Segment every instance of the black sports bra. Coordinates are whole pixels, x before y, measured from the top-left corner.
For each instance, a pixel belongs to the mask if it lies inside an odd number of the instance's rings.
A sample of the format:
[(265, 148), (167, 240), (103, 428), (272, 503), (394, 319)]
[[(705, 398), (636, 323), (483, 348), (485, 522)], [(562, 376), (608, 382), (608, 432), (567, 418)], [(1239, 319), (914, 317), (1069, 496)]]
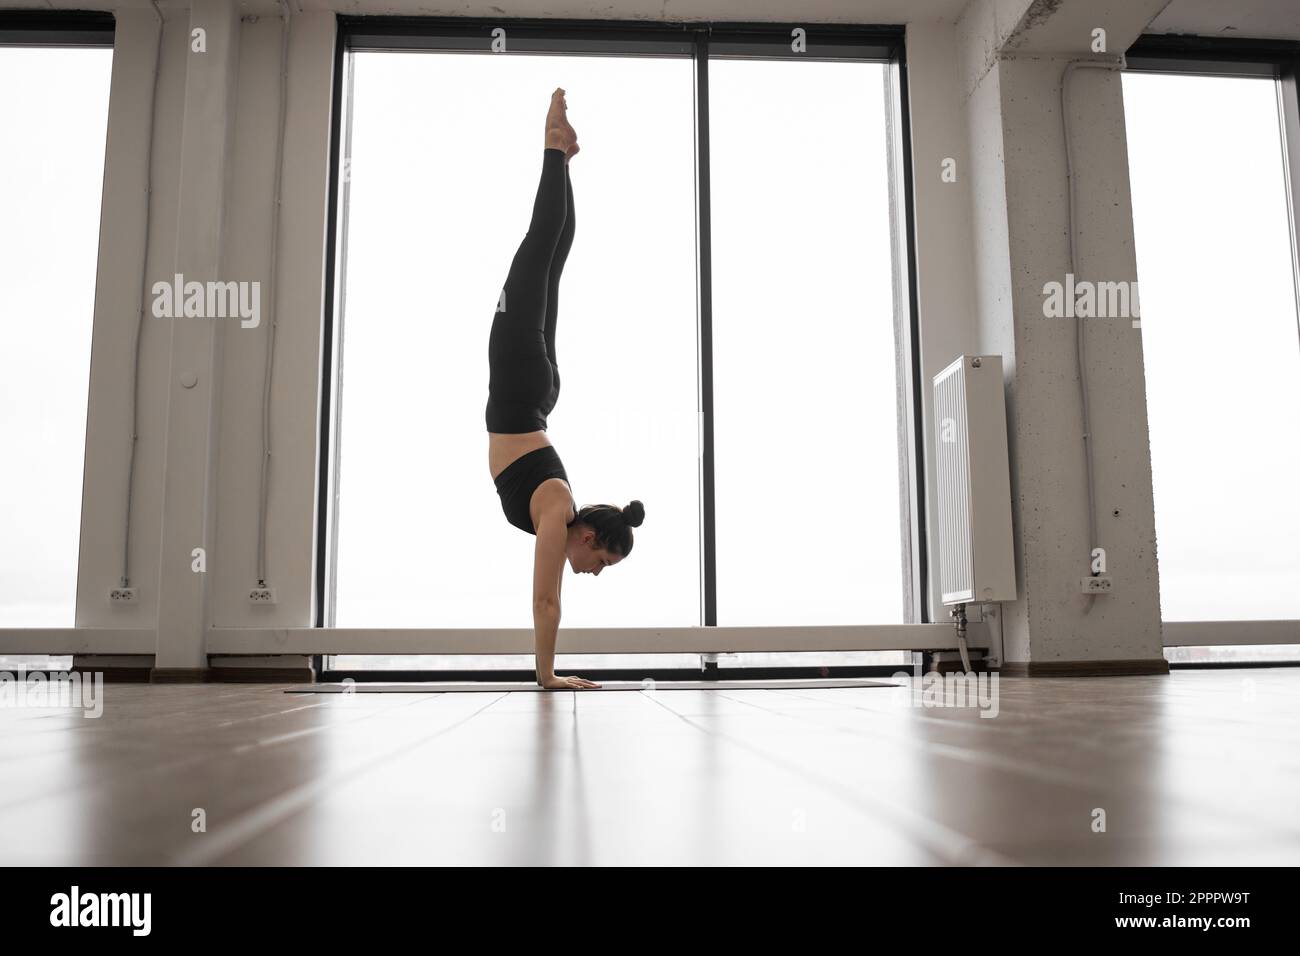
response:
[(561, 460), (553, 446), (546, 445), (520, 456), (497, 476), (494, 482), (506, 517), (511, 524), (530, 534), (536, 534), (530, 512), (531, 498), (537, 487), (543, 482), (551, 478), (561, 478), (568, 484), (568, 477)]

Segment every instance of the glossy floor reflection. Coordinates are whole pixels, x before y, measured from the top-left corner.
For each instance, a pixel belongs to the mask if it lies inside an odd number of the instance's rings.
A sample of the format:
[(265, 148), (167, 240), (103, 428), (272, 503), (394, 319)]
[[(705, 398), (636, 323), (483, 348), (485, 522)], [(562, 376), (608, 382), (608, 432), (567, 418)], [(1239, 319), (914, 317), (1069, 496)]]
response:
[(1176, 672), (1166, 677), (999, 680), (996, 710), (915, 706), (909, 687), (637, 692), (290, 695), (279, 685), (106, 686), (103, 716), (88, 720), (72, 709), (0, 708), (0, 864), (994, 864), (1300, 864), (1300, 668)]

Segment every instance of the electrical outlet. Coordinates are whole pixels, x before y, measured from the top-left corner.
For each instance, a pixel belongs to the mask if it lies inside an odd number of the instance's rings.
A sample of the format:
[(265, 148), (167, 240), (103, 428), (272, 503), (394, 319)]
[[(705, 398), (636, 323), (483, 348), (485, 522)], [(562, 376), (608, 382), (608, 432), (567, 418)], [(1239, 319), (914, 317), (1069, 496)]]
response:
[(250, 604), (257, 605), (273, 605), (277, 603), (275, 589), (268, 587), (253, 587), (249, 593), (249, 598)]
[(1111, 593), (1113, 589), (1113, 584), (1112, 579), (1109, 575), (1086, 576), (1080, 580), (1081, 592), (1087, 594), (1104, 594)]
[(135, 588), (125, 587), (114, 587), (108, 593), (108, 599), (111, 604), (119, 606), (124, 605), (135, 605), (137, 602), (137, 592)]

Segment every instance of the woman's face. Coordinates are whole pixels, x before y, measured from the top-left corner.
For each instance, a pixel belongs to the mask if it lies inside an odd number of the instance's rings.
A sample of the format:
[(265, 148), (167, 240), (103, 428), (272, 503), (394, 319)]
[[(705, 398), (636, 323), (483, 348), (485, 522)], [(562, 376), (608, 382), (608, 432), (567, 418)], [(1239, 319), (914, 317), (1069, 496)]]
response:
[(574, 573), (589, 573), (598, 576), (604, 568), (620, 562), (622, 558), (597, 544), (594, 531), (584, 527), (579, 533), (571, 535), (566, 550), (566, 555)]

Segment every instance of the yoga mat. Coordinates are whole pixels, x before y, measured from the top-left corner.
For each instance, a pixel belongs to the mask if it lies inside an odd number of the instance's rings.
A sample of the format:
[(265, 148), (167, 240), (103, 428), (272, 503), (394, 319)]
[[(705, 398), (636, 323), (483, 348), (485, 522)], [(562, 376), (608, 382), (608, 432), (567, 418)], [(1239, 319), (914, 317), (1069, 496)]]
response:
[[(899, 684), (863, 679), (791, 679), (785, 680), (660, 681), (644, 684), (639, 681), (603, 681), (600, 689), (584, 689), (584, 692), (619, 691), (670, 691), (855, 688), (895, 687)], [(334, 683), (294, 687), (283, 691), (290, 694), (397, 693), (528, 692), (551, 693), (535, 683), (515, 682), (406, 682), (400, 683), (358, 682), (351, 685)]]

